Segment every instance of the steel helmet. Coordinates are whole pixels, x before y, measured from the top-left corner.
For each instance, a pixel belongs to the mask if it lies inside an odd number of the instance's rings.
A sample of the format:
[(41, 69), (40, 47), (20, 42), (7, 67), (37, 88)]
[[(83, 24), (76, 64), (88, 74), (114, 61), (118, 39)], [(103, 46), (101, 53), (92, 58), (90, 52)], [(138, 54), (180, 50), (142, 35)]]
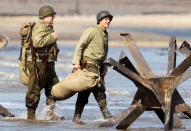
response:
[(100, 21), (104, 18), (108, 16), (110, 17), (110, 21), (112, 21), (113, 17), (108, 11), (100, 11), (97, 15), (96, 19), (97, 17), (97, 23), (98, 25)]
[(56, 13), (52, 7), (48, 5), (44, 6), (42, 6), (39, 10), (39, 18), (41, 18), (41, 19), (47, 16), (54, 15), (56, 15)]

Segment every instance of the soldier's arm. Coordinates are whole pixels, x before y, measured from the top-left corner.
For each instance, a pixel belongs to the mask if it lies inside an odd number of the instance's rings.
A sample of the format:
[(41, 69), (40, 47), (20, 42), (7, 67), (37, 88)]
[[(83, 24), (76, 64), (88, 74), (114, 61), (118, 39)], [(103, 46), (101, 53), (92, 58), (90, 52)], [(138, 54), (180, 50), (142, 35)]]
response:
[(73, 61), (72, 63), (75, 65), (79, 65), (80, 63), (81, 58), (84, 50), (90, 42), (95, 36), (95, 32), (93, 30), (89, 29), (85, 30), (81, 36), (79, 41), (76, 47), (76, 48)]
[(33, 30), (32, 35), (33, 42), (33, 46), (36, 48), (46, 47), (55, 43), (56, 41), (56, 40), (50, 32), (51, 31), (47, 31), (43, 28), (40, 28)]

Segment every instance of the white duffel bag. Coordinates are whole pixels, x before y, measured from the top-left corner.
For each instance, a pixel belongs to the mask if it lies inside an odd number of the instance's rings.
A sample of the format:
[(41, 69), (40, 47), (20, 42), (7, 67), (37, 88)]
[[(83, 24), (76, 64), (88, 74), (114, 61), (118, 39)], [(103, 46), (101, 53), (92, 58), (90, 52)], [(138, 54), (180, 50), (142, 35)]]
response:
[(88, 71), (84, 69), (85, 70), (81, 70), (79, 69), (73, 73), (69, 73), (64, 79), (52, 87), (51, 94), (56, 100), (64, 100), (69, 98), (73, 96), (75, 93), (91, 89), (98, 85), (99, 83), (100, 78), (98, 74), (91, 72)]

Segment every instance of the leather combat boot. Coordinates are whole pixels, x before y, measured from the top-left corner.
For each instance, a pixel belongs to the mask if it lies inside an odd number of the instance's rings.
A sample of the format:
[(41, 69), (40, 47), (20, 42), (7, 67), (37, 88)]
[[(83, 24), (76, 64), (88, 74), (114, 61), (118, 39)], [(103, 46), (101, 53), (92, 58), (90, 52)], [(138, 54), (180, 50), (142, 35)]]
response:
[(35, 120), (35, 112), (36, 110), (35, 109), (27, 108), (27, 119), (31, 120)]
[(76, 103), (74, 116), (72, 121), (75, 122), (80, 122), (81, 115), (83, 111), (85, 104), (77, 103)]
[(109, 119), (113, 117), (108, 110), (107, 105), (106, 99), (103, 99), (98, 102), (98, 103), (101, 111), (104, 118), (105, 119)]
[(51, 120), (64, 120), (64, 117), (60, 117), (54, 114), (55, 101), (53, 99), (49, 98), (47, 98), (46, 103), (48, 107), (47, 116), (50, 117)]

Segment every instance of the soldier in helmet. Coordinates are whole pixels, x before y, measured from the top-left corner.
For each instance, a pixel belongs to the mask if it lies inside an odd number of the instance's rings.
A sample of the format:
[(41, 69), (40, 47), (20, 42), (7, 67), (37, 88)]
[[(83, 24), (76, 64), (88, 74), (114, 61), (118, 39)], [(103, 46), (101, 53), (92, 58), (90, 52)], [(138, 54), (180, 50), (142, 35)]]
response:
[(56, 42), (58, 37), (56, 33), (54, 32), (53, 28), (54, 18), (56, 14), (55, 10), (50, 6), (42, 6), (39, 11), (39, 19), (36, 23), (32, 30), (32, 40), (30, 48), (27, 53), (27, 67), (29, 71), (28, 91), (26, 95), (27, 118), (28, 119), (35, 119), (35, 112), (37, 108), (40, 98), (40, 93), (43, 88), (45, 89), (45, 94), (47, 98), (46, 101), (46, 105), (48, 106), (49, 110), (46, 114), (52, 119), (59, 119), (54, 114), (53, 110), (55, 105), (55, 101), (51, 95), (51, 89), (53, 85), (59, 82), (59, 80), (56, 74), (55, 69), (55, 62), (57, 59), (58, 50)]
[(80, 121), (81, 115), (83, 111), (84, 107), (88, 102), (88, 98), (91, 92), (92, 92), (96, 100), (97, 101), (103, 116), (106, 120), (112, 116), (108, 110), (107, 107), (105, 90), (104, 79), (105, 76), (107, 71), (107, 66), (103, 63), (107, 56), (108, 50), (108, 34), (106, 30), (108, 28), (113, 17), (108, 11), (100, 11), (97, 15), (97, 24), (96, 26), (92, 26), (86, 29), (81, 36), (81, 37), (77, 45), (73, 60), (74, 67), (73, 71), (77, 70), (78, 69), (82, 69), (84, 66), (87, 71), (96, 73), (100, 75), (102, 79), (100, 80), (101, 86), (102, 87), (96, 87), (92, 90), (88, 90), (83, 92), (79, 92), (78, 95), (76, 103), (74, 116), (72, 121), (76, 122)]

